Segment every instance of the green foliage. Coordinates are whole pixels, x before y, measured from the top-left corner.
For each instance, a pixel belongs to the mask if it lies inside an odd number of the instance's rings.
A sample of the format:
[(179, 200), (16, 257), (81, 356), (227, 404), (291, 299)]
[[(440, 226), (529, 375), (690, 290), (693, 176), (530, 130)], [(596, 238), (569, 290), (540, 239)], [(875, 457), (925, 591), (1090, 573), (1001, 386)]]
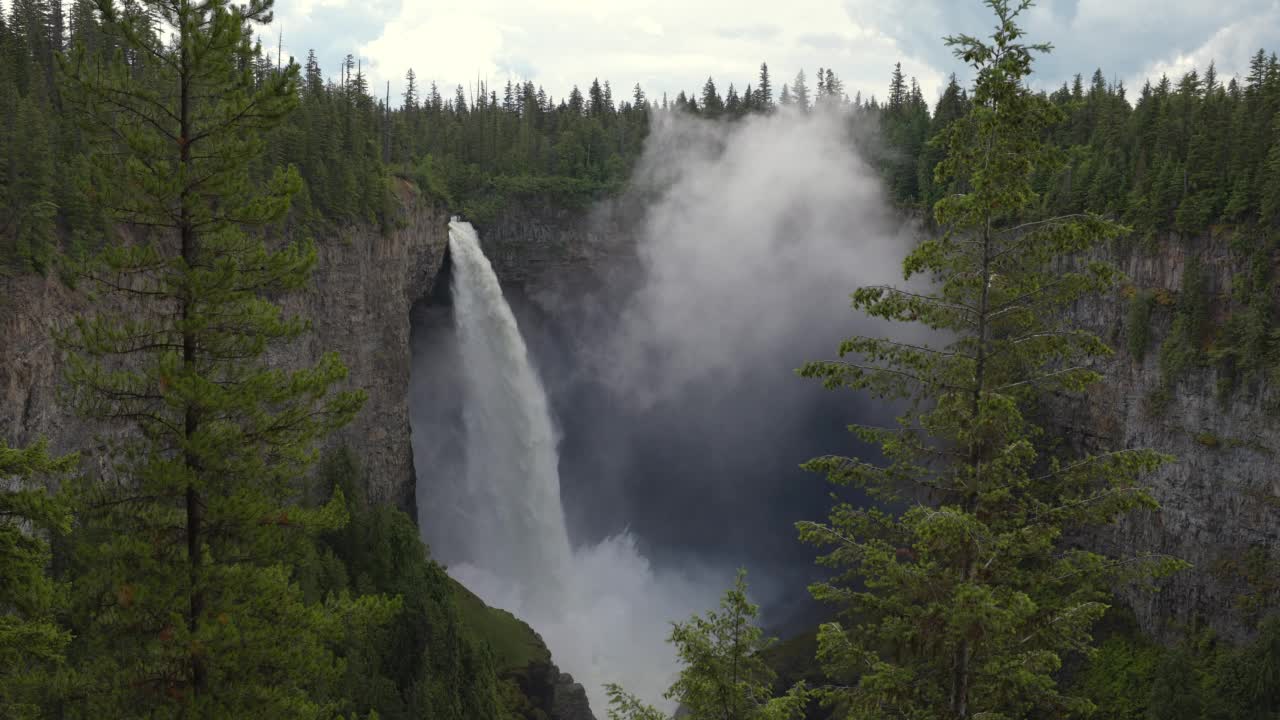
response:
[(1141, 362), (1145, 355), (1149, 345), (1151, 333), (1150, 323), (1152, 310), (1155, 304), (1155, 297), (1153, 293), (1144, 290), (1135, 292), (1130, 298), (1130, 302), (1125, 324), (1127, 345), (1128, 352), (1135, 361)]
[(344, 637), (368, 634), (395, 613), (395, 603), (379, 597), (336, 594), (308, 603), (291, 569), (314, 535), (342, 527), (348, 519), (341, 491), (319, 508), (299, 505), (296, 494), (325, 435), (349, 421), (364, 401), (362, 393), (329, 391), (347, 375), (337, 356), (325, 355), (315, 366), (289, 371), (272, 366), (265, 353), (300, 338), (307, 325), (282, 313), (278, 297), (307, 283), (317, 254), (309, 243), (266, 243), (263, 231), (283, 218), (300, 184), (296, 172), (282, 169), (266, 180), (253, 176), (253, 162), (265, 151), (263, 132), (278, 125), (297, 103), (298, 67), (291, 64), (262, 78), (255, 74), (252, 27), (270, 19), (271, 0), (233, 6), (220, 0), (200, 4), (155, 2), (119, 7), (106, 0), (98, 5), (110, 38), (129, 51), (108, 59), (81, 46), (60, 64), (68, 87), (63, 100), (99, 148), (89, 166), (100, 207), (115, 223), (135, 229), (134, 238), (106, 245), (83, 269), (100, 301), (60, 338), (68, 350), (69, 397), (83, 414), (116, 427), (126, 438), (110, 446), (108, 473), (81, 483), (76, 494), (77, 529), (72, 552), (75, 602), (71, 614), (77, 686), (63, 710), (66, 717), (330, 717), (338, 704), (333, 692), (345, 664), (331, 649)]
[(52, 556), (44, 534), (65, 534), (70, 528), (70, 514), (62, 498), (51, 494), (38, 484), (63, 478), (76, 467), (77, 457), (72, 455), (56, 458), (50, 457), (44, 440), (26, 448), (12, 448), (0, 440), (0, 519), (0, 716), (17, 720), (40, 717), (40, 702), (49, 699), (70, 635), (56, 620), (56, 614), (64, 609), (63, 589), (47, 573)]
[[(1189, 634), (1177, 640), (1160, 644), (1140, 631), (1131, 612), (1120, 605), (1113, 606), (1096, 628), (1099, 644), (1087, 657), (1080, 657), (1061, 673), (1071, 692), (1087, 699), (1096, 707), (1090, 717), (1095, 720), (1273, 720), (1280, 686), (1280, 624), (1273, 620), (1260, 623), (1250, 639), (1237, 643), (1228, 643), (1206, 631)], [(817, 671), (815, 658), (794, 657), (796, 675), (806, 675)], [(826, 710), (811, 710), (808, 719), (845, 717), (836, 706)], [(768, 652), (769, 666), (781, 670), (791, 661)], [(809, 634), (795, 637), (803, 645)]]
[(1279, 234), (1272, 230), (1242, 229), (1235, 234), (1232, 250), (1246, 257), (1245, 268), (1232, 279), (1232, 311), (1220, 330), (1211, 355), (1224, 379), (1234, 384), (1237, 378), (1252, 377), (1268, 378), (1278, 359), (1277, 351), (1280, 329), (1275, 328), (1274, 296), (1274, 257)]
[(1169, 335), (1161, 345), (1159, 357), (1162, 383), (1171, 387), (1190, 369), (1205, 362), (1208, 357), (1206, 349), (1209, 339), (1209, 300), (1204, 273), (1198, 258), (1193, 257), (1187, 261), (1183, 272), (1182, 285), (1174, 312), (1172, 327)]
[(801, 538), (829, 550), (819, 561), (838, 570), (833, 580), (812, 586), (814, 596), (841, 607), (841, 621), (824, 624), (818, 634), (819, 658), (834, 686), (825, 693), (829, 701), (846, 703), (850, 718), (1017, 718), (1039, 713), (1060, 716), (1087, 714), (1092, 703), (1055, 682), (1064, 659), (1089, 652), (1091, 627), (1107, 608), (1108, 585), (1123, 573), (1139, 578), (1179, 564), (1108, 556), (1074, 546), (1063, 538), (1083, 527), (1106, 524), (1134, 509), (1155, 507), (1153, 499), (1136, 481), (1167, 458), (1142, 448), (1085, 456), (1060, 455), (1032, 419), (1047, 393), (1077, 393), (1099, 379), (1089, 363), (1111, 352), (1099, 339), (1072, 326), (1064, 310), (1078, 299), (1113, 288), (1120, 274), (1088, 254), (1126, 229), (1092, 213), (1037, 218), (1036, 180), (1054, 168), (1061, 156), (1042, 139), (1061, 119), (1061, 109), (1023, 84), (1035, 54), (1048, 46), (1024, 44), (1015, 19), (1030, 3), (989, 0), (999, 22), (989, 42), (962, 35), (947, 40), (977, 73), (971, 108), (942, 134), (948, 152), (934, 174), (940, 186), (957, 188), (934, 206), (940, 236), (924, 240), (904, 261), (904, 276), (934, 280), (931, 288), (864, 287), (853, 293), (853, 306), (874, 318), (922, 324), (950, 339), (939, 347), (866, 336), (848, 339), (840, 346), (841, 361), (808, 363), (800, 372), (833, 388), (849, 388), (909, 401), (895, 428), (854, 426), (860, 439), (879, 444), (886, 463), (824, 456), (806, 464), (837, 484), (860, 488), (882, 503), (881, 508), (837, 504), (826, 523), (800, 523)]
[(1253, 639), (1237, 645), (1222, 642), (1203, 632), (1168, 648), (1150, 641), (1131, 629), (1114, 635), (1104, 642), (1077, 680), (1079, 689), (1096, 703), (1095, 720), (1273, 720), (1280, 700), (1280, 622), (1273, 620), (1260, 624)]
[[(808, 697), (804, 684), (799, 682), (783, 695), (774, 698), (771, 685), (775, 675), (765, 662), (764, 653), (773, 644), (754, 623), (759, 608), (746, 597), (745, 571), (740, 570), (734, 586), (727, 590), (720, 603), (720, 611), (709, 611), (703, 616), (694, 616), (684, 623), (674, 623), (669, 640), (676, 648), (682, 671), (664, 697), (679, 703), (681, 716), (693, 720), (786, 720), (802, 717)], [(609, 720), (663, 720), (665, 716), (615, 685), (608, 685)]]
[(506, 611), (488, 606), (477, 596), (458, 582), (448, 579), (461, 620), (480, 641), (487, 644), (492, 653), (496, 670), (501, 673), (524, 670), (531, 665), (545, 665), (551, 662), (550, 652), (533, 630), (525, 623)]
[(1139, 637), (1113, 636), (1101, 644), (1094, 653), (1080, 679), (1080, 691), (1098, 708), (1091, 717), (1097, 720), (1146, 720), (1156, 670), (1164, 652), (1161, 647)]
[[(340, 698), (340, 712), (363, 716), (374, 711), (383, 720), (500, 718), (503, 714), (497, 658), (458, 599), (458, 587), (437, 563), (431, 561), (414, 522), (401, 511), (387, 506), (369, 507), (355, 500), (363, 483), (353, 456), (345, 448), (326, 457), (311, 496), (319, 499), (335, 492), (343, 498), (351, 520), (345, 527), (320, 534), (309, 556), (299, 564), (300, 581), (310, 598), (347, 594), (358, 598), (396, 597), (395, 613), (387, 623), (359, 632), (353, 626), (335, 647), (346, 662), (343, 676), (331, 693)], [(481, 604), (474, 612), (493, 611)]]

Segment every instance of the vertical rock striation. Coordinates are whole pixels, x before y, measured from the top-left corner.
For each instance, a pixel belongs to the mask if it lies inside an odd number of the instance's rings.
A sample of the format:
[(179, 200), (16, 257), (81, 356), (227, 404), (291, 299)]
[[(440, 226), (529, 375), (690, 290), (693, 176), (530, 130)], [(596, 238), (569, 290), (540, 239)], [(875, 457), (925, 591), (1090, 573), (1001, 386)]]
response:
[[(1081, 304), (1076, 310), (1081, 320), (1117, 350), (1101, 369), (1106, 377), (1086, 397), (1073, 399), (1061, 418), (1073, 436), (1083, 436), (1094, 450), (1148, 446), (1176, 458), (1147, 479), (1162, 509), (1133, 516), (1096, 540), (1120, 548), (1171, 555), (1191, 562), (1194, 567), (1158, 583), (1159, 592), (1125, 591), (1145, 629), (1171, 639), (1187, 628), (1208, 627), (1236, 641), (1248, 636), (1260, 617), (1280, 608), (1280, 428), (1273, 392), (1264, 378), (1240, 378), (1231, 393), (1218, 392), (1219, 371), (1211, 366), (1195, 366), (1163, 394), (1159, 344), (1169, 335), (1177, 295), (1183, 289), (1183, 273), (1194, 255), (1202, 269), (1209, 307), (1209, 322), (1218, 326), (1231, 311), (1230, 288), (1244, 260), (1235, 255), (1225, 237), (1167, 240), (1157, 251), (1133, 255), (1120, 263), (1132, 284), (1127, 291)], [(1128, 333), (1139, 329), (1127, 327), (1132, 292), (1153, 292), (1149, 347), (1140, 359), (1126, 350)]]
[[(366, 495), (369, 501), (391, 503), (415, 516), (414, 481), (407, 402), (410, 367), (409, 338), (411, 305), (429, 292), (447, 248), (447, 213), (404, 182), (395, 188), (399, 203), (391, 231), (383, 233), (376, 228), (358, 227), (316, 239), (319, 259), (313, 281), (306, 289), (282, 298), (286, 312), (308, 318), (315, 330), (288, 347), (272, 349), (267, 359), (283, 367), (311, 365), (325, 352), (336, 351), (351, 371), (346, 386), (365, 389), (369, 400), (354, 422), (330, 439), (330, 445), (346, 444), (359, 456), (368, 481)], [(52, 337), (52, 329), (64, 326), (90, 305), (84, 292), (69, 289), (57, 278), (26, 275), (0, 279), (0, 437), (21, 445), (46, 435), (56, 451), (82, 450), (91, 458), (99, 448), (95, 438), (102, 432), (76, 417), (61, 395), (62, 356)]]

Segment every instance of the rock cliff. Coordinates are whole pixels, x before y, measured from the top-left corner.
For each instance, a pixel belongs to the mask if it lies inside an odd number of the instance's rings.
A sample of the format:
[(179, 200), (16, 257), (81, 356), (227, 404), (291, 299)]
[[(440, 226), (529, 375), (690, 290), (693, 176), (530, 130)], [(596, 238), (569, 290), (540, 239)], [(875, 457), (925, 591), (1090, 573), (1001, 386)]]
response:
[[(1246, 261), (1224, 235), (1183, 240), (1168, 239), (1157, 248), (1120, 260), (1132, 283), (1113, 296), (1083, 303), (1076, 310), (1079, 318), (1118, 350), (1101, 368), (1107, 378), (1086, 397), (1074, 401), (1065, 422), (1098, 449), (1148, 447), (1173, 455), (1176, 459), (1146, 479), (1162, 509), (1130, 518), (1100, 540), (1127, 549), (1171, 555), (1191, 562), (1193, 567), (1159, 583), (1159, 592), (1129, 591), (1125, 593), (1146, 629), (1172, 638), (1184, 629), (1207, 626), (1233, 640), (1248, 635), (1261, 615), (1280, 609), (1280, 429), (1274, 397), (1263, 377), (1240, 377), (1229, 392), (1220, 389), (1221, 371), (1213, 365), (1195, 365), (1175, 382), (1164, 384), (1159, 346), (1168, 339), (1179, 293), (1184, 292), (1184, 273), (1194, 257), (1201, 271), (1210, 324), (1221, 324), (1232, 310), (1231, 290)], [(1137, 293), (1152, 297), (1149, 329), (1135, 327), (1141, 319), (1129, 311)], [(1152, 342), (1141, 358), (1126, 350), (1132, 332), (1148, 332)]]
[[(320, 262), (309, 287), (282, 300), (287, 312), (309, 319), (315, 330), (287, 348), (276, 348), (270, 357), (283, 366), (311, 364), (324, 352), (336, 350), (350, 370), (347, 386), (365, 389), (369, 400), (354, 422), (330, 440), (332, 445), (345, 444), (357, 452), (368, 479), (367, 496), (370, 501), (392, 503), (412, 514), (416, 514), (408, 410), (410, 306), (430, 290), (447, 248), (447, 213), (405, 183), (396, 187), (399, 209), (389, 233), (372, 228), (353, 228), (332, 236), (315, 238)], [(59, 279), (26, 275), (0, 279), (0, 411), (0, 437), (20, 445), (46, 435), (56, 451), (87, 450), (92, 454), (97, 430), (74, 416), (59, 396), (63, 359), (51, 336), (51, 329), (65, 324), (88, 305), (83, 293), (67, 288)]]

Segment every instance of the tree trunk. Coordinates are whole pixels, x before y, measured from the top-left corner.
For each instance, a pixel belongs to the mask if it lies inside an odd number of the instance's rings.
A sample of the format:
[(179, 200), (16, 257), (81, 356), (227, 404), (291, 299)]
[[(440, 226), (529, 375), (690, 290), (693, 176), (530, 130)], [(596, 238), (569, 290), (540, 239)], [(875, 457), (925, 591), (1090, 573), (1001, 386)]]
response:
[[(198, 633), (201, 617), (204, 611), (205, 597), (202, 585), (202, 548), (203, 502), (196, 482), (201, 470), (200, 459), (188, 448), (184, 454), (184, 462), (191, 474), (185, 494), (189, 584), (188, 630), (193, 637)], [(181, 57), (180, 84), (180, 132), (178, 141), (181, 164), (189, 169), (193, 162), (189, 140), (192, 136), (191, 113), (193, 101), (191, 95), (192, 77), (190, 39), (186, 31), (188, 17), (192, 11), (191, 6), (184, 0), (179, 13)], [(182, 257), (188, 273), (197, 263), (197, 242), (191, 210), (190, 188), (186, 185), (180, 189), (179, 228)], [(190, 372), (195, 368), (197, 348), (195, 335), (187, 324), (194, 304), (193, 290), (188, 283), (181, 304), (183, 359), (183, 371)], [(207, 678), (204, 662), (198, 650), (192, 649), (190, 656), (190, 680), (193, 704), (206, 690)], [(188, 402), (184, 412), (184, 439), (189, 443), (199, 430), (200, 422), (198, 409)], [(194, 173), (188, 173), (186, 177), (194, 177)]]

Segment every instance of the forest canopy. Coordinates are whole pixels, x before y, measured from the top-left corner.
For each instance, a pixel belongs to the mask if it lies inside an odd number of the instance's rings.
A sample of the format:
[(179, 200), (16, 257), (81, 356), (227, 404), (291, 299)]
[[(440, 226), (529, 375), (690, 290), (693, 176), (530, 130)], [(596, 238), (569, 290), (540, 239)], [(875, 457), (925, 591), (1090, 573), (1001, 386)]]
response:
[[(455, 211), (482, 222), (514, 198), (535, 197), (578, 208), (623, 188), (641, 150), (654, 112), (683, 112), (728, 122), (759, 112), (838, 110), (859, 128), (865, 152), (882, 171), (892, 200), (907, 208), (927, 209), (941, 197), (932, 172), (943, 151), (933, 140), (969, 108), (969, 91), (953, 76), (934, 102), (895, 64), (882, 95), (852, 90), (829, 67), (779, 80), (764, 63), (746, 87), (720, 86), (710, 76), (702, 88), (670, 98), (650, 96), (638, 85), (624, 91), (597, 77), (557, 99), (532, 81), (450, 88), (421, 83), (409, 68), (399, 98), (373, 88), (355, 57), (348, 54), (336, 78), (325, 76), (313, 51), (302, 60), (297, 109), (270, 134), (256, 172), (266, 178), (275, 167), (296, 165), (305, 184), (293, 203), (290, 222), (313, 228), (389, 222), (389, 177), (407, 177)], [(1052, 142), (1068, 154), (1065, 167), (1037, 180), (1046, 215), (1089, 210), (1106, 213), (1133, 227), (1139, 241), (1170, 231), (1193, 235), (1219, 223), (1276, 222), (1280, 209), (1280, 65), (1274, 53), (1257, 50), (1244, 77), (1221, 78), (1212, 64), (1175, 78), (1153, 78), (1137, 90), (1109, 80), (1102, 69), (1065, 79), (1046, 95), (1064, 114), (1050, 131)], [(129, 65), (145, 79), (146, 67), (103, 28), (92, 0), (76, 0), (67, 7), (45, 0), (15, 0), (0, 25), (0, 264), (8, 272), (49, 272), (60, 249), (82, 254), (102, 234), (103, 220), (92, 207), (87, 157), (90, 149), (81, 129), (64, 113), (56, 56), (80, 45), (89, 53)], [(262, 85), (283, 69), (283, 60), (258, 46), (245, 49), (240, 61)]]

